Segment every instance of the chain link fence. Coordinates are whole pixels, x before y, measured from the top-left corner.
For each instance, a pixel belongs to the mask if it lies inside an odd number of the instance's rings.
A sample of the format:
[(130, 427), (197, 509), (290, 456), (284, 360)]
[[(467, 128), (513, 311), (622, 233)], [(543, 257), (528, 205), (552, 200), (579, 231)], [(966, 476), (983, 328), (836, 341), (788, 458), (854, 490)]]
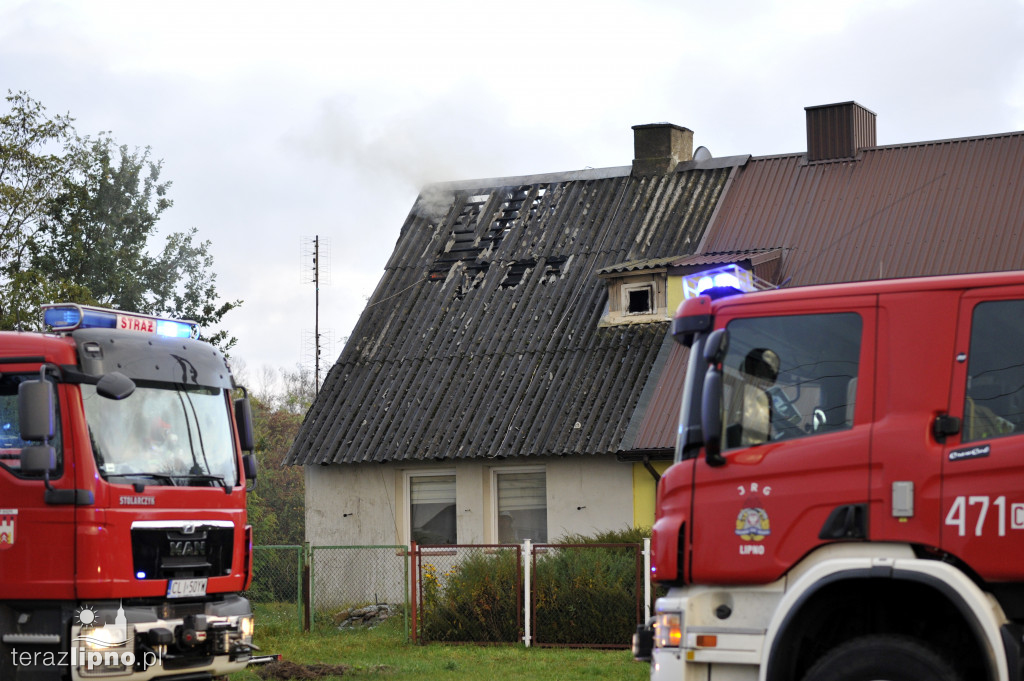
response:
[(253, 547), (253, 577), (250, 589), (243, 593), (263, 617), (271, 617), (281, 620), (298, 628), (302, 621), (303, 606), (302, 591), (302, 578), (304, 566), (304, 547), (299, 545), (267, 545)]
[(410, 593), (409, 557), (407, 548), (399, 545), (378, 545), (374, 546), (311, 546), (310, 551), (310, 619), (314, 622), (328, 617), (336, 625), (343, 626), (353, 617), (376, 620), (400, 614), (408, 621)]
[(530, 544), (516, 545), (468, 545), (414, 546), (412, 552), (400, 545), (358, 546), (253, 546), (253, 583), (244, 594), (253, 604), (259, 621), (300, 630), (316, 625), (344, 628), (374, 624), (389, 617), (402, 616), (407, 636), (422, 642), (449, 642), (590, 647), (628, 647), (636, 625), (642, 623), (653, 596), (644, 566), (645, 544)]
[[(525, 544), (521, 545), (455, 545), (414, 547), (415, 607), (415, 639), (424, 642), (514, 643), (522, 640), (528, 645), (621, 648), (628, 648), (637, 625), (647, 617), (644, 605), (651, 597), (644, 567), (645, 545), (632, 543), (600, 544)], [(529, 607), (524, 607), (524, 598), (528, 598)]]
[(637, 625), (644, 622), (642, 545), (636, 544), (537, 544), (532, 547), (532, 611), (533, 645), (620, 648), (629, 646)]
[(417, 548), (417, 637), (424, 642), (515, 643), (522, 638), (522, 609), (523, 577), (520, 545), (445, 545), (441, 546), (422, 546)]

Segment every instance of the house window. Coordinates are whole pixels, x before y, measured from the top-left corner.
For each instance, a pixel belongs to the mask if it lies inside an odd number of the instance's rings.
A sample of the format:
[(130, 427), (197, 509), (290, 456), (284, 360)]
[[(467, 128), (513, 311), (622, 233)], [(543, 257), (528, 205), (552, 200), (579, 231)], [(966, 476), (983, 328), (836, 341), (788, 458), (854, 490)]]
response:
[(410, 539), (420, 544), (430, 545), (437, 544), (457, 544), (456, 515), (455, 474), (443, 475), (409, 475), (409, 484), (410, 512)]
[(626, 314), (650, 314), (655, 311), (654, 304), (654, 288), (652, 284), (643, 284), (645, 285), (623, 286), (624, 303), (623, 307)]
[(497, 537), (499, 543), (519, 543), (526, 539), (539, 543), (547, 542), (547, 510), (545, 473), (543, 469), (496, 470), (494, 475), (496, 494)]

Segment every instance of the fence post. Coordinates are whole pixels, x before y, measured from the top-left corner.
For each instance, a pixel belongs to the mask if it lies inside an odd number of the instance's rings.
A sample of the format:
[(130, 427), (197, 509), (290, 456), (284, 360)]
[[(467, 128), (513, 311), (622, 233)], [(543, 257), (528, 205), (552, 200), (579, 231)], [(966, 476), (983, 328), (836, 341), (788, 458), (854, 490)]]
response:
[(531, 635), (532, 587), (531, 583), (532, 551), (531, 540), (526, 538), (523, 542), (523, 548), (522, 552), (524, 567), (524, 642), (526, 647), (531, 647)]
[(415, 541), (411, 541), (409, 552), (411, 565), (410, 574), (410, 579), (406, 586), (411, 589), (411, 619), (412, 623), (411, 636), (413, 642), (418, 642), (418, 628), (417, 605), (419, 599), (417, 590), (418, 556), (418, 548)]
[(305, 560), (302, 571), (302, 597), (305, 608), (303, 622), (303, 630), (306, 632), (310, 631), (313, 622), (312, 571), (312, 549), (309, 543), (305, 542), (302, 548)]
[(297, 619), (296, 622), (301, 630), (303, 620), (303, 607), (304, 609), (303, 588), (304, 556), (304, 546), (296, 546), (297, 559), (296, 584), (297, 591), (296, 594)]
[(651, 564), (650, 538), (644, 538), (643, 543), (644, 569), (644, 621), (646, 622), (651, 615)]

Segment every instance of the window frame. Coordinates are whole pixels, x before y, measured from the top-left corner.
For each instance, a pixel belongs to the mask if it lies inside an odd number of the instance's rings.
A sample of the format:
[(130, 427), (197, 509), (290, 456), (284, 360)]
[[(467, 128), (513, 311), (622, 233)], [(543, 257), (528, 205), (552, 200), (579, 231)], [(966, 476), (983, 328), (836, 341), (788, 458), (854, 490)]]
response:
[(550, 521), (549, 514), (550, 506), (548, 492), (548, 484), (547, 467), (543, 465), (530, 465), (526, 466), (513, 466), (493, 467), (490, 472), (490, 502), (489, 506), (490, 526), (490, 535), (495, 543), (501, 543), (499, 524), (500, 510), (500, 502), (498, 482), (499, 476), (506, 474), (541, 474), (544, 480), (545, 488), (544, 504), (545, 520), (545, 536), (543, 540), (530, 538), (533, 543), (546, 543), (549, 539)]
[(413, 542), (412, 529), (412, 482), (413, 478), (450, 476), (454, 479), (455, 497), (453, 504), (456, 508), (455, 529), (455, 544), (457, 544), (459, 535), (457, 506), (458, 502), (458, 480), (455, 468), (445, 468), (436, 470), (416, 469), (403, 471), (403, 490), (404, 524), (403, 530), (408, 546)]

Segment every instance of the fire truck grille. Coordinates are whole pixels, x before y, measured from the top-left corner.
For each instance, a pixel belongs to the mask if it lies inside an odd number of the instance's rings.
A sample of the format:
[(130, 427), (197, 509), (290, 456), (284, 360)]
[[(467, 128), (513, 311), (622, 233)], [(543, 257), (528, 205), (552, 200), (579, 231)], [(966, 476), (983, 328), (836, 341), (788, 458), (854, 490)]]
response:
[(133, 570), (138, 579), (174, 579), (221, 576), (231, 574), (233, 550), (232, 542), (234, 533), (232, 528), (206, 527), (198, 524), (187, 533), (178, 528), (132, 528)]

